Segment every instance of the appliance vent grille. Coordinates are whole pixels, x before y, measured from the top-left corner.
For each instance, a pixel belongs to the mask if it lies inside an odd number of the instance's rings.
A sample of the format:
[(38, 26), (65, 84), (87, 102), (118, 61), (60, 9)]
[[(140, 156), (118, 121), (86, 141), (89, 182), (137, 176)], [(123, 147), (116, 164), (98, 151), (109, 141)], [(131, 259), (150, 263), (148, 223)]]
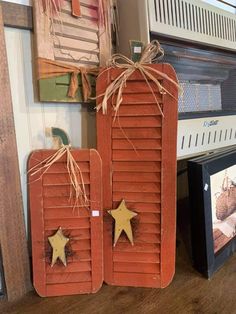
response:
[(221, 148), (234, 145), (236, 144), (236, 133), (235, 116), (218, 116), (220, 117), (200, 118), (196, 119), (180, 120), (178, 122), (178, 159), (182, 159), (190, 157), (202, 153), (215, 150)]
[(203, 2), (194, 0), (149, 0), (149, 8), (150, 30), (151, 32), (193, 41), (200, 42), (231, 49), (236, 50), (236, 16), (228, 12), (221, 10)]

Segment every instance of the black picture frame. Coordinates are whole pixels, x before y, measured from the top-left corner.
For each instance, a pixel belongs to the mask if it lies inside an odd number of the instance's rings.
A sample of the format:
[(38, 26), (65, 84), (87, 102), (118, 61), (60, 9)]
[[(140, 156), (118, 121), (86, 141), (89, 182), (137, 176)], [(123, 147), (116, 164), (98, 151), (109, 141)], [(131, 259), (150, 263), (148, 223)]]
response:
[(211, 189), (211, 176), (236, 165), (236, 147), (225, 150), (188, 161), (189, 198), (190, 199), (191, 219), (192, 247), (192, 254), (194, 267), (207, 278), (210, 278), (236, 250), (236, 235), (225, 244), (215, 253), (214, 246), (212, 210)]

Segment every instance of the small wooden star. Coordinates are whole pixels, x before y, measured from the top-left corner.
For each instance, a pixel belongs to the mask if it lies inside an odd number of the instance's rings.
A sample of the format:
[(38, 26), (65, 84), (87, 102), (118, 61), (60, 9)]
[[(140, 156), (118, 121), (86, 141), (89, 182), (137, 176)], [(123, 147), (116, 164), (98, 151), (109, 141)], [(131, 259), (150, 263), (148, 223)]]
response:
[(69, 242), (69, 238), (68, 238), (63, 235), (62, 229), (60, 226), (58, 230), (53, 236), (47, 238), (53, 250), (53, 252), (51, 266), (52, 267), (54, 266), (58, 258), (59, 258), (64, 265), (65, 266), (67, 266), (67, 263), (65, 253), (65, 247), (68, 242)]
[(132, 245), (134, 245), (133, 239), (133, 235), (130, 220), (137, 215), (136, 213), (131, 211), (126, 207), (125, 200), (122, 200), (122, 201), (117, 209), (113, 209), (108, 211), (108, 212), (115, 220), (115, 227), (114, 246), (115, 246), (123, 230), (125, 232), (128, 238)]

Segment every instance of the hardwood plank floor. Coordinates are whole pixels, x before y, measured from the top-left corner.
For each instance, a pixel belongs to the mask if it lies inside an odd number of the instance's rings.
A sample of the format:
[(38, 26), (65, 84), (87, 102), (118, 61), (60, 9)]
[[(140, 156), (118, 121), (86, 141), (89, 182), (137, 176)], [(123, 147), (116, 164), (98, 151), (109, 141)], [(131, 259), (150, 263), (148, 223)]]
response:
[(192, 313), (201, 314), (232, 314), (236, 313), (236, 254), (228, 260), (224, 266), (217, 272), (211, 280), (205, 279), (193, 269), (184, 245), (181, 241), (177, 251), (177, 265), (175, 278), (170, 286), (164, 290), (120, 287), (113, 287), (104, 285), (100, 291), (94, 295), (86, 295), (52, 298), (40, 298), (33, 291), (19, 301), (14, 303), (8, 303), (5, 301), (0, 301), (0, 313), (20, 313), (25, 314), (32, 313), (55, 314), (53, 313), (108, 314), (125, 313), (129, 314), (133, 313), (152, 314), (167, 314), (171, 313), (178, 314)]

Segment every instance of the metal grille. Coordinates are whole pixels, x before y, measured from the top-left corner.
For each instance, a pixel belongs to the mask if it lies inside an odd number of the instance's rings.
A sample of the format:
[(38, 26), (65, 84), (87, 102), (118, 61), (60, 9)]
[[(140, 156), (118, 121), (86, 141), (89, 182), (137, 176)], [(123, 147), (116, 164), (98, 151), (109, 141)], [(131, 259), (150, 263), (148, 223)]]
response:
[(194, 0), (149, 0), (150, 31), (154, 33), (158, 33), (178, 38), (199, 42), (201, 42), (235, 50), (236, 48), (236, 18), (234, 14), (221, 10), (203, 2)]
[(188, 81), (180, 82), (183, 92), (179, 97), (179, 101), (178, 108), (179, 112), (197, 112), (201, 111), (220, 110), (222, 109), (221, 98), (221, 88), (220, 84), (206, 84), (192, 83)]
[(235, 145), (236, 141), (236, 133), (235, 118), (234, 114), (229, 116), (218, 116), (207, 118), (200, 118), (194, 119), (180, 120), (178, 124), (178, 150), (177, 148), (178, 159), (187, 158), (205, 152), (233, 145)]

